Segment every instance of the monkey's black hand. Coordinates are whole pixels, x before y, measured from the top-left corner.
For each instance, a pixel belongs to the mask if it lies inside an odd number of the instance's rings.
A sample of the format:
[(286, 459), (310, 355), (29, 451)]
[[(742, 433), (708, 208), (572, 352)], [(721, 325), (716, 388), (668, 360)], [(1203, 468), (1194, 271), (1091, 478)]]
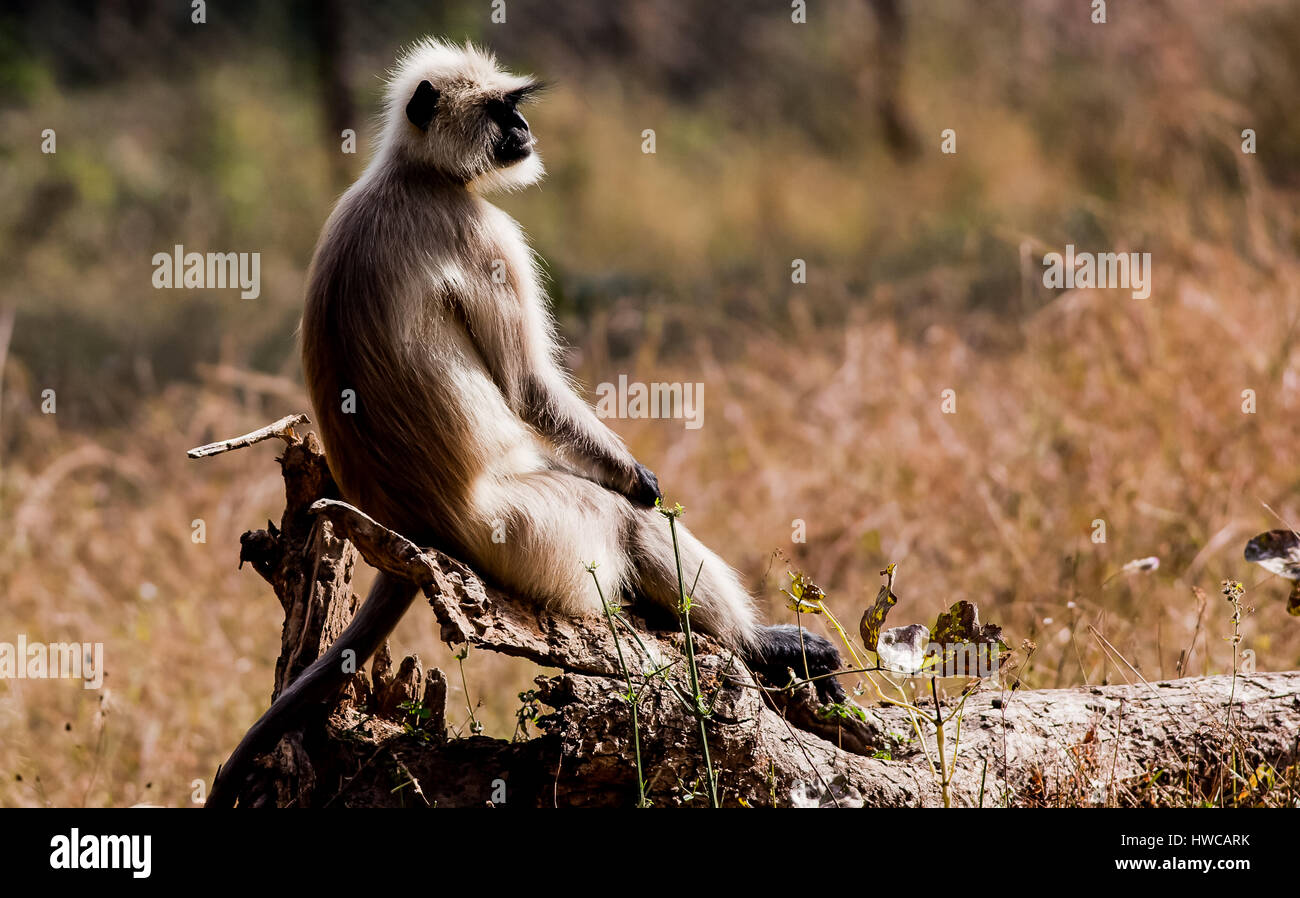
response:
[(655, 500), (663, 497), (655, 474), (639, 462), (635, 462), (632, 484), (625, 494), (632, 501), (637, 504), (647, 506), (654, 506)]

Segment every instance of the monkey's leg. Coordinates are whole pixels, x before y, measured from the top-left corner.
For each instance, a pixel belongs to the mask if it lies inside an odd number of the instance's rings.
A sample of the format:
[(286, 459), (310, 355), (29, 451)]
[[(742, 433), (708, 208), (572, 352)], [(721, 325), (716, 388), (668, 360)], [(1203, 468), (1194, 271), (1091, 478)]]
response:
[(608, 602), (617, 602), (628, 580), (630, 565), (626, 546), (627, 512), (631, 507), (621, 496), (589, 480), (564, 471), (544, 470), (495, 479), (479, 485), (473, 493), (475, 532), (470, 535), (472, 562), (509, 591), (535, 600), (552, 611), (573, 616), (602, 614), (601, 597), (585, 565), (594, 562), (603, 595)]
[[(604, 598), (613, 602), (626, 585), (658, 606), (678, 611), (678, 579), (669, 522), (656, 510), (633, 506), (626, 498), (594, 482), (566, 472), (549, 470), (516, 475), (484, 486), (476, 491), (476, 513), (483, 530), (476, 538), (476, 562), (511, 590), (540, 599), (549, 607), (572, 614), (597, 614), (601, 612), (600, 598), (583, 564), (595, 560)], [(693, 595), (692, 621), (728, 646), (747, 652), (760, 646), (754, 605), (734, 571), (679, 524), (677, 530), (685, 587)]]
[[(678, 523), (675, 528), (681, 561), (683, 586), (692, 597), (691, 618), (705, 631), (741, 653), (747, 662), (774, 685), (783, 685), (790, 680), (787, 671), (793, 669), (798, 677), (814, 677), (817, 694), (823, 702), (843, 702), (847, 696), (836, 679), (827, 675), (840, 668), (840, 658), (833, 644), (826, 638), (791, 625), (759, 626), (752, 600), (734, 570)], [(669, 523), (657, 510), (633, 509), (635, 586), (650, 600), (676, 611), (679, 600), (677, 568)]]
[[(758, 647), (760, 628), (753, 602), (734, 570), (698, 540), (688, 529), (677, 522), (675, 528), (681, 563), (682, 586), (692, 598), (691, 619), (701, 629), (737, 651), (747, 652)], [(634, 586), (646, 599), (676, 612), (679, 604), (679, 580), (672, 533), (667, 519), (656, 509), (634, 508), (624, 502), (632, 520), (630, 548), (635, 572)]]
[[(476, 491), (475, 516), (479, 523), (473, 562), (510, 591), (534, 598), (551, 609), (572, 615), (601, 614), (600, 598), (584, 564), (595, 560), (604, 597), (613, 603), (625, 586), (654, 604), (676, 613), (679, 603), (677, 568), (669, 523), (659, 511), (632, 505), (626, 498), (584, 478), (555, 470), (516, 475), (484, 484)], [(734, 571), (679, 523), (676, 527), (684, 587), (692, 597), (691, 618), (694, 625), (736, 651), (777, 686), (788, 682), (787, 668), (816, 677), (839, 668), (838, 652), (824, 637), (790, 626), (763, 627), (758, 624), (753, 602)], [(818, 694), (825, 700), (842, 700), (845, 694), (833, 678), (818, 679)]]

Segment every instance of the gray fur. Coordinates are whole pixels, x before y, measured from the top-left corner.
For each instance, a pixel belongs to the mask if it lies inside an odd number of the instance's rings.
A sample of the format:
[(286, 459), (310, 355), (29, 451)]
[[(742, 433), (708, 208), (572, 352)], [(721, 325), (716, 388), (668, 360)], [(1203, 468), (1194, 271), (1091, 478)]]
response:
[[(428, 41), (413, 47), (392, 72), (381, 144), (367, 171), (340, 201), (324, 229), (312, 266), (302, 330), (304, 370), (332, 471), (345, 497), (394, 530), (457, 554), (506, 589), (564, 614), (598, 614), (602, 607), (584, 563), (594, 561), (607, 598), (631, 591), (671, 608), (677, 601), (677, 584), (667, 520), (628, 499), (646, 498), (635, 458), (574, 389), (558, 362), (559, 348), (532, 252), (517, 222), (481, 197), (484, 189), (521, 188), (541, 177), (537, 153), (509, 167), (493, 166), (492, 145), (501, 132), (483, 112), (483, 104), (529, 86), (531, 80), (504, 72), (481, 50)], [(680, 527), (684, 567), (692, 573), (704, 563), (693, 605), (700, 626), (736, 649), (751, 646), (756, 625), (752, 602), (733, 570)], [(424, 130), (407, 120), (405, 109), (416, 88), (427, 79), (438, 93), (437, 112)], [(341, 392), (355, 390), (356, 414), (341, 411)]]

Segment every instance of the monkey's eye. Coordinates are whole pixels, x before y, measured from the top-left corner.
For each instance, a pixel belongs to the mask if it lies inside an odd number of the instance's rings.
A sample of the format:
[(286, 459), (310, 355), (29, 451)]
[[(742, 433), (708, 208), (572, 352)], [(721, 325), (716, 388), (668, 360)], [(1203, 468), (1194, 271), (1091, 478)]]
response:
[(503, 131), (508, 131), (513, 129), (528, 130), (528, 124), (526, 120), (516, 109), (516, 104), (507, 100), (497, 100), (493, 99), (484, 104), (485, 111), (489, 118), (500, 126)]
[(542, 82), (534, 82), (515, 90), (505, 95), (504, 100), (513, 107), (514, 106), (526, 101), (545, 89), (546, 85)]

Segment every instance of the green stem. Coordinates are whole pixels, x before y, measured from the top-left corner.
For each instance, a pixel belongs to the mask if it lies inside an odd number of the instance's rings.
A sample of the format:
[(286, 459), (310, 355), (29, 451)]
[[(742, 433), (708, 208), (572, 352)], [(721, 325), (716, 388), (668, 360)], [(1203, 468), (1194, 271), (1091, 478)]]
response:
[(938, 752), (941, 794), (943, 802), (945, 808), (951, 808), (949, 789), (949, 775), (945, 758), (945, 739), (944, 720), (938, 698), (935, 678), (931, 678), (930, 683), (936, 712), (934, 722), (936, 729), (936, 737)]
[(676, 564), (679, 589), (679, 609), (685, 640), (690, 685), (694, 707), (694, 711), (699, 727), (711, 806), (715, 808), (719, 807), (716, 782), (710, 756), (706, 725), (706, 713), (702, 703), (689, 616), (689, 603), (686, 597), (679, 545), (675, 527), (675, 515), (669, 514), (668, 517)]
[(477, 734), (481, 731), (481, 727), (477, 719), (469, 693), (467, 680), (463, 664), (463, 662), (469, 651), (469, 645), (467, 642), (462, 653), (457, 653), (458, 666), (462, 682), (462, 686), (467, 708), (469, 715), (469, 720), (472, 733)]
[(639, 696), (635, 691), (629, 669), (626, 663), (614, 622), (613, 613), (603, 594), (593, 565), (588, 568), (595, 582), (609, 628), (615, 644), (620, 667), (627, 685), (634, 741), (634, 748), (638, 790), (638, 807), (649, 807), (646, 796), (640, 745), (638, 710)]

